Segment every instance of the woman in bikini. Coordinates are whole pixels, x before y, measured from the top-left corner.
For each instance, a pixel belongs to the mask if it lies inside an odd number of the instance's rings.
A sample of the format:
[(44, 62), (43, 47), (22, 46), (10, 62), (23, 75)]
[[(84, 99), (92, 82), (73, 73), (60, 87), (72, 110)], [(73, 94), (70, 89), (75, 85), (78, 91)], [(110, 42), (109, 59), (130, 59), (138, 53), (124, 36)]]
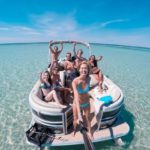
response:
[(101, 61), (103, 57), (101, 56), (100, 55), (97, 59), (95, 56), (96, 55), (92, 55), (89, 57), (89, 61), (88, 61), (90, 65), (91, 71), (91, 73), (94, 77), (99, 83), (100, 90), (99, 90), (101, 94), (103, 91), (103, 87), (102, 86), (104, 78), (103, 75), (102, 71), (98, 68), (98, 64), (97, 66), (98, 61)]
[(97, 63), (99, 62), (97, 61), (101, 61), (103, 57), (104, 56), (100, 56), (97, 58), (96, 59), (95, 55), (91, 55), (89, 58), (89, 62), (92, 68), (94, 67), (98, 67)]
[(85, 61), (83, 61), (79, 66), (79, 70), (80, 76), (74, 79), (72, 83), (73, 90), (74, 96), (73, 107), (74, 123), (73, 121), (74, 129), (74, 134), (75, 136), (77, 124), (81, 121), (83, 121), (83, 114), (81, 114), (81, 110), (84, 114), (85, 121), (87, 124), (88, 130), (90, 138), (93, 139), (93, 136), (91, 128), (90, 115), (90, 101), (88, 91), (89, 93), (90, 88), (89, 84), (90, 84), (89, 70), (89, 66), (87, 62)]
[(40, 77), (41, 84), (40, 86), (44, 96), (44, 100), (47, 102), (53, 101), (54, 100), (58, 105), (59, 106), (62, 108), (66, 108), (66, 106), (64, 105), (62, 105), (62, 100), (53, 88), (52, 89), (51, 79), (48, 71), (46, 71), (42, 73)]

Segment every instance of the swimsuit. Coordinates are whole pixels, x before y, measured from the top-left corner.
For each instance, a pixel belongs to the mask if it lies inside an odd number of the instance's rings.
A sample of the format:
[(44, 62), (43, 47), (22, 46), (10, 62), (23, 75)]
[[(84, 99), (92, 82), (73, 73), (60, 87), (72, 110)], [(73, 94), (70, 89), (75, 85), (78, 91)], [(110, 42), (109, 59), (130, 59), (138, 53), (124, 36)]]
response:
[(76, 78), (76, 72), (74, 71), (72, 72), (65, 72), (66, 81), (67, 80), (74, 80), (72, 79)]
[(51, 87), (51, 85), (47, 85), (46, 83), (41, 83), (40, 87), (44, 89), (50, 89)]
[(83, 90), (81, 87), (81, 82), (78, 86), (77, 84), (77, 90), (79, 94), (84, 94), (88, 93), (90, 89), (89, 85), (87, 85)]
[(80, 108), (85, 108), (90, 106), (90, 104), (91, 103), (88, 102), (80, 104)]
[[(84, 94), (88, 93), (90, 89), (89, 85), (87, 85), (83, 90), (81, 87), (81, 82), (78, 86), (77, 84), (77, 90), (79, 94)], [(90, 106), (90, 103), (89, 102), (85, 102), (85, 103), (80, 104), (80, 108), (86, 108)]]

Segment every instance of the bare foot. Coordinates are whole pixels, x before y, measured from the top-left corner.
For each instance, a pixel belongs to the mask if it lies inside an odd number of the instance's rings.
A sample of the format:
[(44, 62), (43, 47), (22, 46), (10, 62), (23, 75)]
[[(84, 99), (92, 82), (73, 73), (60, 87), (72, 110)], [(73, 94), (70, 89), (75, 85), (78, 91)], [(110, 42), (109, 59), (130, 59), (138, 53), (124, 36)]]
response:
[(99, 88), (98, 92), (102, 94), (103, 93), (103, 89), (101, 89)]
[(76, 131), (73, 131), (72, 136), (75, 137), (76, 133)]
[(90, 134), (89, 132), (89, 138), (92, 140), (94, 140), (93, 134)]

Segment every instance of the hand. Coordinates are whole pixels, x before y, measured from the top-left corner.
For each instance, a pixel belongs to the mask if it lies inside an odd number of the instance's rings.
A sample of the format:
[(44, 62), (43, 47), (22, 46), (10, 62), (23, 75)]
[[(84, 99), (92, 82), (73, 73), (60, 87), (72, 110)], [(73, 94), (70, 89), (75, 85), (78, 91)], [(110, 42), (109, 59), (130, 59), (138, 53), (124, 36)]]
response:
[(101, 60), (103, 57), (104, 56), (100, 56), (97, 58)]
[(50, 47), (53, 41), (52, 39), (49, 43)]
[(74, 45), (75, 47), (77, 43), (75, 42), (77, 41), (74, 41)]
[(78, 118), (77, 123), (80, 124), (78, 123), (83, 122), (83, 119), (81, 113), (79, 116), (78, 114)]
[(51, 44), (53, 41), (52, 39), (49, 43)]
[(102, 85), (102, 81), (99, 81), (98, 85), (101, 86)]

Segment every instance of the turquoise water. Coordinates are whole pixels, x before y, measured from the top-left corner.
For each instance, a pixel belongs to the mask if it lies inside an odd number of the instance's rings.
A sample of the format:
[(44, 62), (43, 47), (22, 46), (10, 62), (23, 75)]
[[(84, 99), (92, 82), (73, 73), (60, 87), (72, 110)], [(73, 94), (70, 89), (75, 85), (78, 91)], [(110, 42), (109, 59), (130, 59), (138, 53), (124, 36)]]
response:
[[(18, 44), (0, 45), (0, 77), (1, 81), (0, 86), (0, 128), (1, 126), (0, 135), (0, 150), (33, 150), (38, 149), (27, 144), (25, 138), (25, 132), (29, 125), (31, 119), (31, 115), (28, 102), (28, 96), (30, 91), (38, 78), (39, 73), (47, 67), (48, 59), (48, 43), (40, 43), (38, 44)], [(112, 80), (120, 86), (124, 93), (125, 99), (125, 106), (122, 112), (122, 116), (128, 123), (130, 127), (130, 131), (128, 135), (123, 138), (123, 139), (126, 144), (126, 146), (122, 148), (117, 146), (111, 141), (104, 142), (95, 144), (96, 149), (107, 150), (120, 150), (124, 149), (135, 150), (146, 150), (150, 149), (150, 116), (149, 118), (150, 112), (150, 64), (150, 49), (126, 47), (120, 47), (105, 45), (92, 44), (92, 51), (96, 56), (100, 55), (104, 56), (102, 62), (99, 64), (102, 69), (104, 74), (109, 76)], [(74, 150), (72, 149), (81, 150), (85, 148), (82, 146), (69, 146), (67, 147), (51, 148), (55, 150), (65, 149)], [(61, 56), (64, 57), (65, 52), (73, 48), (67, 46)], [(89, 55), (84, 52), (87, 56)]]

